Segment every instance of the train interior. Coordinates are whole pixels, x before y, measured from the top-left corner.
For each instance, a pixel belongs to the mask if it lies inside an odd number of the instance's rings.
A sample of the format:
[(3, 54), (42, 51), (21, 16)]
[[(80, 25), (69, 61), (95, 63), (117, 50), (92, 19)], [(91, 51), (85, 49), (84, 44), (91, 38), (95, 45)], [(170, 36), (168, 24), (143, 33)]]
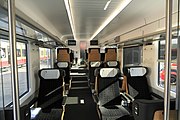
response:
[[(170, 43), (167, 42), (167, 25), (168, 0), (69, 0), (12, 0), (14, 7), (10, 7), (10, 0), (0, 0), (0, 99), (0, 120), (16, 120), (14, 116), (19, 115), (19, 120), (163, 120), (166, 115), (171, 120), (176, 120), (180, 119), (180, 101), (178, 95), (180, 95), (179, 70), (178, 64), (180, 61), (179, 55), (180, 45), (179, 32), (180, 14), (180, 0), (175, 0), (172, 2), (171, 21)], [(10, 38), (10, 27), (12, 30), (11, 22), (15, 24), (15, 46), (14, 50), (15, 58), (13, 58), (13, 47)], [(10, 13), (15, 16), (15, 20), (11, 21), (10, 17)], [(166, 97), (169, 92), (169, 100), (166, 105)], [(167, 66), (169, 69), (169, 75), (167, 79)], [(13, 66), (13, 59), (17, 65)], [(164, 107), (168, 106), (168, 113)], [(12, 76), (16, 73), (17, 79)], [(14, 111), (16, 106), (19, 111)], [(168, 51), (167, 44), (169, 44), (169, 54)], [(169, 58), (169, 64), (166, 63)], [(14, 98), (16, 93), (17, 99)]]

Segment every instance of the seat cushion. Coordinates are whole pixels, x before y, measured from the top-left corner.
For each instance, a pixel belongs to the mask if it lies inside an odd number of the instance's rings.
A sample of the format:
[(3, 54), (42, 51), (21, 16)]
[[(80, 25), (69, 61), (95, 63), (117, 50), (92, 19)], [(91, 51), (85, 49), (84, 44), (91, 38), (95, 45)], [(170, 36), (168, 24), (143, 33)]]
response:
[(126, 115), (129, 115), (130, 114), (123, 106), (119, 105), (115, 105), (110, 107), (106, 106), (108, 107), (100, 106), (99, 105), (100, 112), (101, 110), (102, 120), (107, 119), (113, 119), (114, 120), (122, 117)]

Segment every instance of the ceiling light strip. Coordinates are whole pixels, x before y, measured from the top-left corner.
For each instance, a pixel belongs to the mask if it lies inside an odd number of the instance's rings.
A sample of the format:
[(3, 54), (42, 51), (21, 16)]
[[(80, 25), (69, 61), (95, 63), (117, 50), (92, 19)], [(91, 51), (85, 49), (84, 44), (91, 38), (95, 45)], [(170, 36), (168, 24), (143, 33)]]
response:
[(106, 6), (105, 4), (104, 10), (107, 10), (108, 7), (111, 2), (111, 0), (109, 0), (108, 2), (107, 0)]
[(91, 40), (105, 28), (118, 14), (133, 0), (123, 0), (123, 1), (113, 13), (106, 19), (103, 23), (96, 31), (92, 36), (90, 39)]
[(73, 35), (75, 40), (77, 40), (76, 36), (75, 32), (76, 34), (75, 30), (74, 21), (71, 9), (70, 5), (69, 0), (64, 0), (65, 5), (67, 13), (68, 13), (68, 16), (70, 23)]

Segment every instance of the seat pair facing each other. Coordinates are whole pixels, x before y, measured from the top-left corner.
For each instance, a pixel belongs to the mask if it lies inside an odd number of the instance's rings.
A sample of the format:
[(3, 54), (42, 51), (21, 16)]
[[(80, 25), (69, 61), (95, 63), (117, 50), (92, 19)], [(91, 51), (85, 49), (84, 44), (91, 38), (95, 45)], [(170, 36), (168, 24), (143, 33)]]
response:
[(116, 57), (117, 55), (116, 48), (105, 48), (105, 56), (103, 57), (101, 52), (100, 54), (100, 48), (89, 48), (88, 53), (89, 51), (88, 56), (88, 61), (89, 77), (89, 82), (92, 89), (94, 90), (95, 78), (95, 77), (94, 73), (95, 69), (99, 68), (110, 67), (119, 68), (119, 62), (117, 61), (117, 57)]

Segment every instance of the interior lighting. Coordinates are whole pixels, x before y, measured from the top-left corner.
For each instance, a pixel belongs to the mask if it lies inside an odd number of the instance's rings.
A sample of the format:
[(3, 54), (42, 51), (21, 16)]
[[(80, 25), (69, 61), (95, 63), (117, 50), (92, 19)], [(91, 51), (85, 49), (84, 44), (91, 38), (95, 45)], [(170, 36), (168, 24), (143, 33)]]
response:
[(108, 2), (107, 0), (106, 6), (105, 4), (104, 10), (107, 10), (108, 7), (111, 2), (111, 0), (109, 0)]
[(132, 0), (122, 0), (122, 3), (121, 1), (120, 6), (119, 4), (117, 8), (114, 12), (113, 11), (111, 15), (110, 13), (110, 15), (102, 24), (95, 32), (91, 37), (90, 40), (94, 39), (94, 37), (102, 31), (115, 17), (129, 4)]
[(73, 35), (75, 40), (77, 40), (76, 35), (75, 29), (73, 16), (71, 6), (70, 8), (70, 4), (69, 0), (64, 0), (65, 5), (67, 13), (68, 13), (68, 16), (70, 23)]

